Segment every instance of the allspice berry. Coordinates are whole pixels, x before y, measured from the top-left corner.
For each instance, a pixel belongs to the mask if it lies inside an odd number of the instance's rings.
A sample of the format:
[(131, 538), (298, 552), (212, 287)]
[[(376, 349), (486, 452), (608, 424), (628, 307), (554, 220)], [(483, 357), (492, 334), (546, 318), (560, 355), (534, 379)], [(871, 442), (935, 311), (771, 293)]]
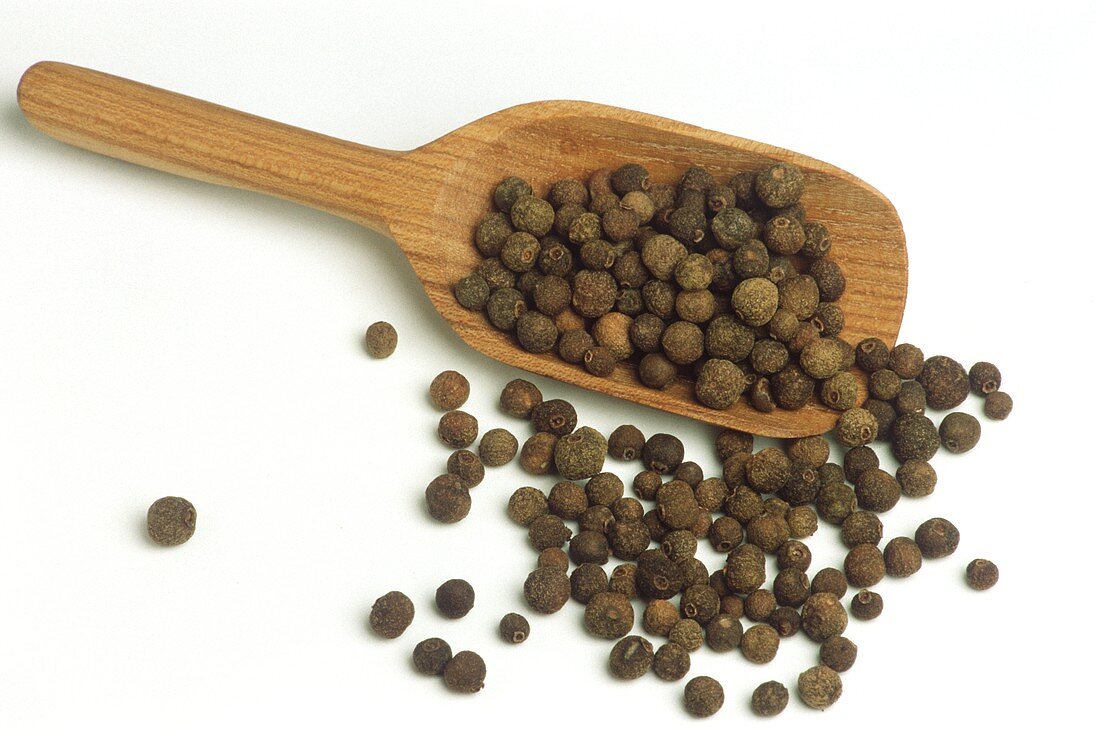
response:
[(796, 166), (785, 163), (779, 163), (763, 169), (756, 175), (755, 186), (755, 193), (762, 203), (771, 208), (781, 208), (789, 206), (798, 202), (804, 191), (804, 178), (801, 172)]
[(560, 548), (568, 541), (572, 534), (570, 530), (559, 517), (551, 514), (546, 514), (535, 518), (529, 526), (528, 537), (533, 547), (540, 552), (549, 548)]
[(560, 437), (573, 432), (577, 423), (577, 414), (573, 405), (565, 400), (557, 399), (552, 399), (540, 403), (531, 410), (531, 421), (536, 431), (543, 432), (548, 432)]
[(779, 635), (773, 627), (767, 624), (755, 624), (744, 632), (740, 645), (741, 652), (746, 659), (755, 664), (765, 664), (773, 660), (778, 650), (780, 639)]
[(895, 455), (900, 461), (918, 460), (927, 461), (934, 456), (939, 449), (940, 444), (939, 435), (934, 422), (923, 414), (915, 413), (899, 415), (894, 423), (892, 431), (892, 448)]
[(897, 578), (902, 578), (910, 576), (915, 573), (921, 568), (923, 559), (919, 547), (913, 539), (903, 536), (899, 536), (890, 540), (883, 550), (883, 554), (887, 575)]
[(690, 668), (690, 653), (679, 644), (670, 642), (657, 649), (653, 661), (653, 669), (658, 678), (668, 681), (674, 681), (683, 678), (688, 672)]
[(951, 409), (962, 403), (967, 397), (970, 391), (969, 377), (963, 366), (949, 357), (939, 355), (928, 358), (916, 379), (925, 390), (927, 403), (930, 408), (937, 410)]
[(457, 653), (446, 665), (443, 672), (444, 683), (451, 691), (463, 693), (475, 693), (483, 688), (486, 674), (486, 667), (483, 659), (477, 654), (471, 651), (465, 650)]
[(811, 582), (811, 594), (822, 593), (827, 593), (832, 595), (839, 600), (844, 597), (848, 587), (846, 579), (841, 571), (833, 567), (825, 567), (818, 571)]
[(693, 716), (701, 718), (708, 717), (716, 713), (722, 706), (724, 702), (724, 692), (720, 682), (708, 676), (698, 676), (688, 682), (684, 690), (684, 702), (686, 710)]
[(888, 367), (890, 362), (890, 350), (882, 340), (877, 338), (867, 338), (859, 343), (856, 348), (856, 362), (860, 369), (870, 374)]
[(539, 568), (529, 574), (524, 584), (524, 595), (531, 608), (540, 613), (549, 614), (554, 613), (561, 609), (569, 599), (571, 592), (570, 582), (565, 572), (550, 568)]
[(853, 447), (864, 445), (876, 439), (878, 431), (876, 418), (866, 410), (859, 407), (843, 411), (837, 420), (835, 430), (838, 438), (843, 445)]
[(193, 505), (187, 500), (181, 497), (169, 496), (156, 500), (149, 508), (147, 514), (147, 532), (151, 540), (162, 546), (177, 546), (186, 542), (193, 536), (196, 526), (197, 514)]
[(453, 410), (444, 414), (440, 419), (438, 426), (438, 435), (441, 441), (452, 448), (465, 448), (471, 445), (477, 437), (478, 431), (478, 422), (472, 415), (460, 410)]
[(663, 433), (656, 433), (648, 439), (642, 449), (642, 461), (647, 468), (661, 474), (673, 472), (682, 462), (684, 455), (684, 447), (682, 442), (674, 436)]
[(378, 635), (387, 639), (393, 639), (401, 636), (413, 621), (415, 610), (412, 601), (404, 594), (398, 591), (392, 591), (377, 599), (372, 606), (369, 616), (369, 626)]
[(702, 404), (712, 409), (727, 409), (734, 404), (744, 391), (746, 384), (745, 376), (739, 367), (730, 361), (723, 359), (712, 358), (705, 361), (698, 373), (695, 386), (696, 397)]
[(977, 445), (981, 435), (981, 425), (975, 417), (965, 412), (951, 412), (943, 418), (940, 424), (939, 435), (945, 449), (953, 453), (963, 453), (969, 451)]
[(521, 487), (515, 491), (508, 501), (507, 512), (509, 519), (522, 526), (530, 526), (533, 521), (540, 516), (548, 513), (548, 500), (541, 490), (531, 487)]
[(877, 584), (886, 574), (885, 562), (882, 552), (874, 544), (858, 544), (849, 551), (844, 560), (844, 572), (848, 583), (855, 587), (864, 588)]
[(996, 584), (999, 578), (999, 570), (996, 564), (990, 561), (983, 559), (974, 559), (967, 566), (965, 572), (966, 581), (968, 586), (976, 590), (987, 590)]
[(775, 447), (770, 447), (761, 450), (752, 456), (745, 465), (745, 472), (748, 484), (759, 493), (766, 494), (775, 493), (787, 483), (791, 473), (791, 466), (790, 459), (782, 449)]
[(649, 601), (643, 613), (642, 619), (643, 629), (650, 634), (667, 637), (672, 628), (681, 618), (679, 611), (672, 603), (664, 599), (656, 599)]
[(689, 652), (699, 649), (705, 641), (705, 635), (702, 627), (695, 619), (685, 618), (676, 622), (669, 631), (669, 640), (682, 646)]
[(586, 605), (597, 595), (608, 592), (609, 588), (608, 576), (602, 567), (593, 563), (585, 563), (578, 566), (570, 575), (571, 597), (579, 603)]
[(848, 549), (860, 544), (868, 544), (877, 545), (881, 540), (883, 533), (883, 525), (878, 516), (873, 512), (865, 510), (860, 510), (852, 513), (844, 520), (841, 526), (841, 540)]
[(821, 644), (819, 656), (821, 663), (837, 672), (845, 672), (853, 666), (857, 655), (857, 646), (848, 638), (841, 636), (834, 636), (827, 639)]
[(837, 596), (832, 592), (814, 592), (806, 600), (802, 607), (802, 629), (810, 639), (816, 642), (822, 642), (830, 637), (842, 634), (847, 627), (848, 621), (847, 613)]
[(620, 593), (604, 592), (593, 596), (586, 605), (584, 616), (584, 623), (588, 632), (594, 636), (607, 639), (615, 639), (625, 636), (633, 626), (634, 618), (634, 612), (629, 599)]
[(461, 373), (451, 370), (440, 372), (432, 381), (429, 388), (429, 394), (433, 404), (440, 409), (446, 411), (456, 410), (466, 402), (469, 396), (470, 388), (469, 382)]
[(470, 488), (475, 487), (483, 481), (485, 472), (483, 463), (477, 455), (467, 449), (460, 449), (453, 452), (448, 458), (446, 467), (447, 473), (456, 475)]
[(536, 567), (553, 569), (564, 573), (568, 572), (570, 564), (569, 558), (565, 551), (558, 547), (551, 547), (541, 551), (537, 559)]
[(800, 674), (798, 680), (798, 693), (803, 702), (809, 707), (820, 710), (827, 708), (838, 700), (842, 692), (842, 682), (838, 673), (831, 668), (823, 665), (818, 665), (807, 670)]
[(478, 452), (481, 461), (487, 466), (502, 466), (508, 463), (516, 456), (518, 448), (518, 441), (508, 430), (497, 428), (486, 432), (479, 443)]
[(768, 681), (761, 684), (753, 691), (750, 704), (753, 712), (758, 716), (769, 717), (778, 715), (787, 707), (789, 699), (789, 692), (783, 684), (776, 681)]
[(559, 474), (566, 479), (574, 480), (585, 479), (595, 476), (602, 470), (607, 452), (607, 441), (598, 431), (589, 427), (582, 427), (558, 440), (554, 455), (554, 462)]
[(499, 632), (502, 639), (506, 642), (512, 644), (518, 644), (524, 642), (530, 634), (530, 626), (528, 620), (520, 614), (514, 613), (508, 613), (500, 619), (499, 628)]
[(389, 357), (394, 351), (398, 342), (397, 332), (391, 324), (383, 320), (369, 325), (365, 335), (365, 346), (369, 355), (377, 360)]
[(851, 612), (852, 616), (860, 620), (872, 620), (880, 615), (883, 609), (883, 601), (881, 595), (873, 591), (862, 589), (853, 596), (851, 603)]
[(779, 303), (779, 293), (776, 285), (766, 278), (750, 278), (740, 282), (733, 291), (732, 300), (732, 309), (739, 320), (752, 327), (757, 327), (767, 324), (777, 310)]
[(573, 562), (578, 565), (589, 564), (603, 565), (608, 562), (610, 555), (610, 549), (607, 537), (601, 531), (583, 530), (569, 541), (569, 554)]
[(913, 379), (918, 377), (925, 365), (924, 353), (916, 345), (902, 343), (898, 345), (891, 351), (890, 356), (889, 368), (895, 372), (902, 379)]
[(743, 628), (737, 617), (722, 613), (711, 619), (707, 624), (705, 630), (705, 640), (708, 647), (712, 650), (718, 652), (731, 651), (739, 646), (743, 635)]
[(971, 391), (977, 394), (984, 396), (996, 391), (1000, 388), (1001, 380), (1001, 374), (997, 366), (989, 362), (979, 361), (972, 366), (968, 375)]
[(857, 480), (855, 489), (858, 503), (861, 508), (878, 513), (886, 512), (893, 508), (900, 499), (901, 489), (894, 477), (878, 468), (874, 468), (863, 472)]
[(639, 429), (632, 425), (621, 425), (612, 432), (608, 439), (608, 455), (618, 460), (625, 461), (632, 461), (640, 456), (645, 443), (645, 437)]
[(464, 616), (473, 608), (475, 596), (473, 587), (465, 579), (449, 579), (438, 587), (435, 596), (436, 605), (441, 614), (448, 618), (456, 619)]
[(1013, 401), (1010, 395), (1002, 391), (994, 391), (985, 396), (983, 413), (989, 418), (995, 420), (1003, 420), (1007, 418), (1012, 411)]
[(548, 473), (554, 461), (555, 450), (558, 440), (556, 435), (546, 432), (538, 432), (529, 438), (523, 445), (520, 452), (519, 460), (521, 468), (527, 473), (535, 475)]
[(538, 388), (532, 383), (522, 379), (515, 379), (507, 383), (502, 391), (500, 399), (500, 407), (506, 414), (523, 419), (529, 418), (533, 409), (542, 402), (542, 395)]
[(639, 678), (648, 673), (653, 663), (654, 655), (652, 644), (643, 637), (632, 635), (620, 639), (611, 650), (609, 658), (609, 670), (614, 677), (624, 680), (631, 680)]
[(958, 529), (951, 523), (945, 519), (937, 517), (927, 520), (917, 528), (914, 539), (925, 558), (942, 558), (954, 553), (959, 543), (960, 537)]
[(937, 483), (937, 475), (933, 467), (926, 461), (918, 459), (911, 459), (903, 463), (896, 472), (896, 478), (904, 494), (913, 497), (925, 497), (933, 492)]
[(431, 517), (440, 522), (449, 524), (459, 522), (468, 515), (472, 502), (467, 485), (457, 476), (453, 474), (446, 474), (435, 477), (425, 490), (425, 496), (428, 510)]
[(414, 667), (418, 673), (431, 676), (437, 676), (442, 675), (446, 665), (452, 658), (452, 651), (448, 643), (439, 638), (429, 638), (418, 643), (415, 647), (412, 655)]

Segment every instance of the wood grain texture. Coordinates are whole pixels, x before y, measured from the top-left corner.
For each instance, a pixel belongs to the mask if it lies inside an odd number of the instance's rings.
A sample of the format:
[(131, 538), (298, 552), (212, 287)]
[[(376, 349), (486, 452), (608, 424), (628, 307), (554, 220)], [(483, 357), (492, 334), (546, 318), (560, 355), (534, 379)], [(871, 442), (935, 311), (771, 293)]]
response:
[(819, 433), (831, 428), (837, 413), (815, 403), (797, 411), (757, 412), (743, 400), (724, 412), (705, 408), (694, 400), (691, 381), (680, 379), (663, 392), (641, 387), (631, 366), (622, 363), (610, 377), (599, 378), (550, 354), (534, 355), (520, 349), (512, 337), (491, 327), (481, 313), (464, 310), (455, 300), (450, 287), (480, 261), (472, 239), (474, 227), (491, 206), (492, 188), (507, 175), (518, 174), (543, 193), (553, 181), (570, 176), (584, 179), (593, 170), (635, 161), (647, 166), (654, 181), (674, 182), (689, 165), (704, 166), (720, 179), (781, 160), (798, 165), (806, 175), (805, 205), (808, 215), (829, 227), (834, 246), (830, 256), (843, 268), (848, 284), (840, 303), (848, 320), (842, 337), (853, 343), (873, 335), (892, 345), (896, 339), (906, 299), (907, 261), (903, 229), (891, 203), (874, 188), (836, 167), (793, 152), (642, 113), (585, 102), (547, 101), (517, 106), (482, 118), (413, 151), (395, 153), (321, 135), (99, 72), (54, 62), (41, 62), (28, 69), (19, 84), (19, 104), (32, 124), (53, 137), (92, 151), (196, 179), (270, 194), (330, 212), (392, 237), (412, 264), (434, 306), (466, 343), (492, 358), (528, 371), (685, 416), (766, 436), (785, 438)]

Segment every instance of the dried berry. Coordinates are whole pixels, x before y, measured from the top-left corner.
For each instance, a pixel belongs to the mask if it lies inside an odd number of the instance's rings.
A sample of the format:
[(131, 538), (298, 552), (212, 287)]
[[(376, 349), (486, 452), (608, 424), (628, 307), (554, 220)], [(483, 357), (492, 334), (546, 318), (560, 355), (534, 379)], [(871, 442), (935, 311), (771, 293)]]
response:
[(857, 508), (857, 501), (854, 489), (842, 483), (831, 483), (821, 487), (816, 504), (819, 517), (826, 522), (835, 525), (839, 525)]
[(888, 367), (890, 362), (890, 351), (884, 342), (877, 338), (867, 338), (859, 343), (856, 349), (856, 362), (860, 369), (870, 374)]
[(550, 514), (539, 516), (532, 521), (528, 529), (528, 538), (532, 546), (539, 552), (549, 548), (561, 548), (573, 534), (560, 517)]
[(876, 584), (886, 575), (886, 568), (883, 555), (876, 545), (864, 543), (852, 547), (846, 556), (844, 562), (844, 572), (848, 583), (857, 588), (866, 588)]
[(746, 385), (745, 375), (735, 364), (728, 360), (713, 358), (706, 361), (698, 373), (695, 388), (696, 397), (704, 405), (712, 409), (726, 409), (733, 405), (743, 392)]
[(654, 635), (667, 637), (672, 628), (681, 618), (678, 610), (672, 603), (664, 599), (654, 599), (648, 603), (643, 613), (642, 620), (643, 627), (646, 632)]
[(660, 679), (670, 681), (678, 680), (684, 677), (690, 669), (690, 656), (687, 650), (678, 644), (670, 642), (657, 649), (653, 661), (653, 670)]
[(999, 570), (996, 564), (990, 561), (978, 558), (971, 561), (967, 566), (965, 572), (965, 576), (968, 586), (976, 590), (987, 590), (996, 584), (999, 578)]
[(765, 624), (756, 624), (745, 630), (740, 645), (741, 652), (746, 659), (755, 664), (765, 664), (773, 660), (778, 650), (780, 638), (777, 632), (772, 626)]
[(892, 431), (892, 449), (896, 457), (903, 462), (914, 460), (928, 461), (938, 451), (940, 443), (938, 432), (934, 422), (922, 414), (911, 413), (899, 416), (894, 423)]
[(759, 685), (753, 692), (751, 698), (751, 708), (757, 716), (770, 717), (778, 715), (788, 706), (789, 692), (783, 684), (776, 681), (768, 681)]
[(753, 591), (746, 596), (744, 600), (744, 606), (745, 616), (751, 620), (756, 621), (764, 621), (778, 605), (778, 603), (773, 592), (767, 589), (760, 588)]
[(875, 592), (864, 589), (858, 592), (852, 599), (851, 604), (851, 612), (853, 617), (860, 620), (872, 620), (880, 615), (883, 609), (883, 601), (881, 595)]
[(607, 441), (599, 432), (589, 427), (582, 427), (558, 440), (554, 456), (554, 462), (559, 474), (566, 479), (577, 480), (595, 476), (602, 470), (607, 452)]
[(639, 678), (648, 673), (653, 663), (654, 653), (652, 644), (643, 637), (632, 635), (620, 639), (611, 650), (609, 658), (609, 669), (614, 677), (624, 680), (631, 680)]
[(534, 520), (548, 512), (548, 505), (546, 496), (538, 489), (531, 487), (521, 487), (514, 492), (510, 498), (507, 507), (508, 517), (514, 522), (523, 526), (529, 526)]
[(527, 182), (517, 176), (509, 176), (496, 186), (493, 195), (493, 202), (500, 211), (507, 213), (521, 196), (530, 195), (534, 192)]
[(157, 500), (148, 508), (146, 530), (151, 540), (162, 546), (176, 546), (185, 543), (193, 536), (196, 526), (197, 515), (194, 506), (187, 500), (181, 497), (169, 496)]
[(493, 291), (486, 304), (486, 313), (491, 324), (498, 329), (505, 331), (513, 331), (520, 316), (527, 311), (527, 305), (522, 293), (513, 288), (503, 287)]
[(979, 421), (973, 416), (964, 412), (951, 412), (943, 418), (940, 424), (939, 435), (944, 447), (952, 453), (963, 453), (969, 451), (977, 445), (981, 434), (981, 427)]
[(412, 601), (404, 594), (398, 591), (392, 591), (377, 599), (372, 606), (369, 616), (369, 626), (375, 633), (384, 638), (391, 639), (399, 637), (413, 621), (415, 610)]
[(864, 472), (876, 469), (879, 465), (879, 459), (874, 450), (864, 445), (849, 449), (844, 455), (843, 464), (846, 480), (855, 483)]
[(877, 421), (871, 413), (861, 408), (853, 408), (843, 412), (837, 420), (835, 430), (838, 438), (843, 445), (851, 447), (864, 445), (874, 440), (878, 432)]
[(438, 436), (443, 443), (453, 448), (465, 448), (471, 445), (477, 437), (478, 431), (478, 422), (472, 415), (460, 410), (453, 410), (444, 414), (440, 419), (438, 426)]
[(926, 397), (923, 387), (915, 380), (906, 380), (901, 383), (897, 394), (891, 402), (898, 415), (916, 413), (923, 414), (926, 409)]
[(636, 576), (637, 568), (635, 564), (621, 564), (614, 569), (608, 582), (608, 589), (612, 592), (621, 594), (631, 600), (638, 597), (636, 582)]
[(622, 195), (634, 191), (643, 191), (647, 189), (649, 184), (649, 173), (644, 166), (634, 163), (627, 163), (610, 174), (610, 186), (617, 194)]
[(847, 613), (837, 596), (832, 592), (819, 591), (811, 594), (806, 600), (802, 607), (801, 617), (803, 630), (810, 639), (816, 642), (822, 642), (830, 637), (842, 634), (847, 627), (848, 621)]
[(480, 458), (469, 450), (461, 449), (453, 452), (448, 458), (446, 467), (448, 473), (457, 476), (470, 488), (477, 486), (484, 478), (484, 466)]
[(569, 557), (563, 549), (558, 547), (551, 547), (541, 551), (538, 556), (536, 566), (539, 568), (548, 568), (563, 572), (567, 572), (570, 565)]
[(756, 234), (757, 228), (751, 216), (740, 208), (732, 207), (727, 207), (714, 215), (710, 224), (712, 234), (719, 245), (729, 251), (748, 243)]
[(658, 389), (664, 389), (676, 378), (676, 367), (660, 353), (650, 353), (642, 358), (638, 366), (638, 373), (640, 381), (647, 387)]
[(612, 432), (608, 439), (608, 454), (613, 458), (624, 461), (632, 461), (640, 455), (645, 442), (645, 437), (638, 428), (632, 425), (621, 425)]
[(369, 325), (365, 335), (365, 346), (369, 355), (377, 360), (389, 357), (395, 350), (398, 339), (397, 332), (389, 322), (379, 321)]
[(800, 539), (808, 538), (814, 534), (818, 527), (818, 519), (817, 514), (813, 507), (805, 505), (800, 505), (792, 508), (786, 517), (791, 538)]
[(708, 717), (716, 713), (722, 706), (724, 702), (724, 692), (720, 682), (708, 676), (698, 676), (688, 682), (684, 690), (684, 702), (686, 710), (693, 716), (701, 718)]
[(798, 693), (803, 702), (809, 707), (820, 710), (827, 708), (838, 700), (842, 692), (842, 682), (838, 673), (831, 668), (823, 665), (818, 665), (807, 670), (800, 674), (798, 680)]
[(789, 539), (790, 535), (785, 516), (765, 512), (752, 518), (745, 528), (745, 538), (747, 542), (756, 546), (766, 553), (773, 553)]
[(779, 163), (763, 169), (757, 174), (755, 182), (755, 193), (763, 204), (772, 208), (781, 208), (789, 206), (798, 202), (802, 195), (804, 187), (804, 178), (801, 172), (796, 166), (785, 163)]
[(453, 290), (457, 301), (463, 308), (479, 311), (484, 309), (491, 292), (489, 285), (480, 275), (470, 274), (460, 279), (456, 283)]
[(661, 346), (670, 361), (677, 364), (691, 364), (700, 358), (704, 351), (704, 336), (702, 331), (696, 324), (682, 320), (670, 324), (665, 330), (661, 339)]
[(732, 308), (738, 319), (750, 326), (756, 327), (766, 325), (775, 313), (779, 304), (779, 292), (774, 283), (765, 278), (749, 278), (739, 283), (732, 293)]
[(568, 600), (571, 594), (571, 587), (569, 579), (565, 572), (551, 568), (541, 567), (529, 574), (524, 584), (524, 595), (530, 607), (537, 612), (547, 614), (553, 613), (561, 609)]
[(552, 399), (539, 404), (532, 410), (531, 419), (536, 430), (540, 432), (549, 432), (560, 437), (573, 432), (577, 422), (577, 414), (573, 405), (562, 399)]
[(658, 599), (667, 599), (677, 594), (683, 585), (683, 574), (680, 568), (660, 550), (652, 549), (642, 552), (637, 559), (637, 567), (636, 582), (639, 594), (647, 600)]
[(650, 437), (645, 444), (642, 451), (642, 461), (647, 468), (659, 473), (667, 473), (673, 471), (682, 463), (684, 455), (684, 447), (682, 442), (674, 436), (664, 433), (657, 433)]
[(891, 351), (890, 356), (889, 368), (895, 372), (901, 379), (915, 379), (920, 375), (925, 364), (924, 354), (921, 349), (911, 344), (899, 344)]
[(846, 547), (851, 548), (860, 544), (866, 544), (877, 545), (881, 540), (883, 532), (883, 526), (881, 521), (875, 513), (865, 510), (860, 510), (850, 514), (842, 523), (841, 532), (841, 538)]
[(1013, 401), (1010, 395), (1002, 391), (996, 391), (986, 395), (984, 403), (984, 414), (989, 418), (995, 420), (1003, 420), (1007, 418), (1012, 411)]
[(569, 555), (573, 562), (578, 565), (590, 563), (599, 565), (606, 564), (610, 557), (610, 547), (606, 536), (601, 531), (583, 530), (569, 541)]
[(533, 409), (543, 401), (541, 393), (535, 385), (523, 379), (515, 379), (507, 383), (502, 391), (500, 399), (500, 407), (506, 414), (523, 419), (529, 418)]
[(736, 617), (726, 614), (718, 614), (706, 624), (705, 633), (705, 640), (708, 647), (714, 651), (719, 652), (731, 651), (739, 646), (743, 633), (743, 628), (740, 622)]
[(587, 631), (594, 636), (607, 639), (614, 639), (625, 636), (633, 625), (634, 613), (629, 599), (620, 593), (603, 592), (593, 596), (587, 603), (584, 616), (584, 621)]
[(432, 518), (443, 523), (455, 523), (464, 519), (469, 512), (472, 502), (467, 485), (457, 476), (453, 474), (445, 474), (437, 477), (428, 485), (425, 491), (425, 495), (428, 511)]
[(924, 522), (917, 528), (914, 539), (919, 547), (922, 554), (925, 558), (942, 558), (948, 556), (954, 552), (959, 544), (960, 536), (958, 529), (951, 523), (945, 519), (936, 517)]
[(640, 522), (644, 514), (644, 508), (642, 504), (639, 500), (629, 497), (620, 497), (608, 506), (612, 513), (616, 522)]
[(893, 508), (899, 500), (901, 495), (901, 489), (894, 477), (880, 469), (875, 468), (863, 472), (857, 480), (855, 489), (858, 503), (861, 508), (878, 513), (886, 512)]
[(499, 634), (504, 641), (511, 644), (519, 644), (525, 641), (530, 634), (530, 626), (528, 620), (520, 614), (514, 613), (508, 613), (499, 621)]
[(597, 595), (608, 592), (609, 582), (606, 572), (598, 564), (586, 563), (577, 567), (570, 575), (571, 598), (582, 604), (588, 604)]
[(917, 459), (905, 461), (896, 471), (896, 479), (904, 494), (913, 497), (923, 497), (932, 493), (937, 483), (937, 475), (934, 469), (928, 462)]
[(801, 628), (801, 617), (797, 609), (791, 606), (779, 606), (766, 618), (766, 622), (775, 629), (781, 638), (788, 638), (797, 634)]
[(529, 474), (544, 474), (548, 472), (553, 462), (554, 452), (558, 438), (550, 433), (540, 432), (530, 437), (523, 445), (520, 452), (519, 460), (521, 468)]
[(671, 628), (669, 632), (669, 641), (683, 646), (689, 653), (698, 649), (704, 644), (705, 635), (701, 626), (695, 619), (685, 618), (677, 621)]
[(463, 693), (475, 693), (483, 688), (486, 674), (486, 667), (483, 659), (477, 654), (471, 651), (465, 650), (457, 653), (446, 665), (443, 672), (444, 683), (451, 691)]
[(810, 580), (803, 570), (792, 567), (781, 568), (773, 581), (773, 590), (778, 606), (796, 607), (801, 606), (810, 595)]
[(414, 649), (412, 657), (414, 668), (421, 674), (432, 676), (442, 675), (446, 665), (452, 658), (452, 651), (449, 645), (444, 640), (437, 638), (429, 638), (418, 643)]
[(962, 403), (967, 397), (970, 391), (969, 377), (963, 366), (953, 359), (940, 355), (927, 359), (916, 379), (925, 390), (927, 405), (936, 410), (952, 409)]
[(887, 575), (897, 578), (902, 578), (910, 576), (919, 570), (922, 565), (922, 554), (914, 540), (907, 537), (894, 537), (883, 550), (884, 561)]
[(827, 567), (818, 571), (811, 582), (811, 594), (822, 593), (827, 593), (832, 595), (839, 600), (844, 597), (848, 587), (846, 579), (841, 571), (832, 567)]
[(481, 460), (486, 466), (501, 466), (510, 462), (516, 455), (518, 448), (518, 441), (509, 431), (499, 428), (485, 432), (479, 444), (478, 453)]

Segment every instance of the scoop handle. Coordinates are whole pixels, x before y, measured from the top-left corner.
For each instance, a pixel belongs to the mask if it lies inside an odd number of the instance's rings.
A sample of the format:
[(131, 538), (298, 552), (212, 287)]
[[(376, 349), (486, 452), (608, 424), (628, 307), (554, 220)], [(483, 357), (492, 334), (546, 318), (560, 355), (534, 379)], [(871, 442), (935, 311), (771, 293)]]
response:
[(105, 155), (198, 180), (270, 194), (342, 216), (388, 235), (386, 187), (395, 185), (402, 153), (368, 147), (315, 133), (172, 92), (97, 71), (58, 62), (43, 61), (25, 71), (18, 86), (18, 102), (27, 119), (37, 128), (56, 139)]

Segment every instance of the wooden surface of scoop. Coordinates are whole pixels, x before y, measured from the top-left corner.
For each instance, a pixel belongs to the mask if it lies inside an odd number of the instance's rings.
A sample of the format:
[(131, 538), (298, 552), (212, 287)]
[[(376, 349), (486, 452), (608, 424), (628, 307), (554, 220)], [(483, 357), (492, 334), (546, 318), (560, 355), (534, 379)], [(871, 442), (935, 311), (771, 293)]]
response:
[(675, 182), (690, 165), (706, 167), (721, 183), (736, 173), (783, 160), (801, 167), (807, 181), (803, 201), (808, 217), (828, 226), (834, 246), (829, 256), (842, 267), (848, 285), (839, 303), (847, 317), (842, 337), (852, 343), (873, 335), (892, 345), (897, 337), (906, 298), (907, 262), (903, 229), (892, 205), (879, 191), (836, 167), (792, 152), (643, 113), (578, 101), (546, 101), (516, 106), (478, 120), (417, 149), (404, 152), (377, 149), (318, 134), (100, 72), (55, 62), (41, 62), (28, 69), (19, 83), (18, 102), (27, 117), (40, 131), (82, 148), (187, 177), (274, 195), (350, 219), (391, 237), (406, 255), (435, 307), (465, 342), (484, 354), (518, 368), (659, 409), (764, 436), (788, 438), (830, 430), (838, 414), (815, 401), (800, 410), (760, 413), (743, 399), (727, 410), (711, 410), (696, 402), (691, 381), (682, 377), (662, 392), (641, 386), (633, 366), (622, 362), (609, 377), (600, 378), (551, 354), (532, 355), (519, 347), (513, 337), (492, 327), (481, 313), (462, 309), (453, 296), (451, 286), (481, 260), (473, 242), (474, 227), (491, 208), (492, 189), (507, 175), (520, 175), (543, 195), (552, 182), (633, 161), (646, 166), (654, 182)]

